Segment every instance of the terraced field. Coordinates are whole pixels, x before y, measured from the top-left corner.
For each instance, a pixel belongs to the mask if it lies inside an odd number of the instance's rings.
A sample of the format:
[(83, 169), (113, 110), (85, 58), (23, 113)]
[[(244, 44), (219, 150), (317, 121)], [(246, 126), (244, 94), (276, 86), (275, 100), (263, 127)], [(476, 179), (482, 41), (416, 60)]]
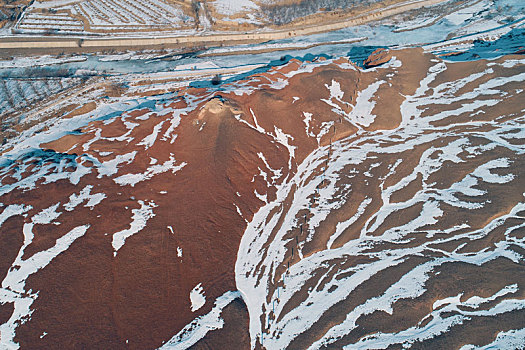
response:
[(168, 30), (191, 28), (193, 24), (193, 18), (187, 14), (189, 5), (182, 2), (165, 2), (161, 0), (129, 0), (123, 1), (101, 0), (84, 0), (86, 1), (68, 2), (56, 4), (52, 2), (35, 2), (13, 28), (16, 33), (47, 34), (109, 33), (143, 31)]
[[(264, 28), (272, 30), (322, 26), (328, 24), (347, 23), (337, 29), (352, 25), (352, 17), (367, 21), (394, 14), (388, 11), (383, 14), (381, 11), (401, 6), (405, 10), (427, 6), (446, 0), (428, 0), (420, 3), (411, 1), (384, 1), (372, 0), (364, 2), (360, 1), (338, 1), (332, 0), (320, 2), (312, 1), (253, 1), (249, 0), (237, 1), (222, 0), (208, 1), (124, 0), (125, 1), (103, 0), (43, 1), (32, 2), (10, 30), (13, 34), (65, 35), (111, 36), (116, 35), (140, 36), (140, 32), (174, 36), (219, 32), (249, 32), (253, 35)], [(368, 13), (375, 13), (369, 19), (360, 18)]]
[(80, 84), (83, 80), (80, 78), (60, 78), (4, 78), (0, 79), (0, 114), (8, 113), (22, 110), (26, 107), (30, 106), (39, 101), (44, 100), (61, 92), (69, 89)]

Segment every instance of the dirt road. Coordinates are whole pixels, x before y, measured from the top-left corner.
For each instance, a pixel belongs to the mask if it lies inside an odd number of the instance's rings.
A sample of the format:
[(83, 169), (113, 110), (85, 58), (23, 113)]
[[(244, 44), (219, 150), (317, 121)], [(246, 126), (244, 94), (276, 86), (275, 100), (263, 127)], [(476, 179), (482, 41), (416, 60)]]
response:
[(124, 48), (139, 47), (170, 46), (184, 47), (203, 46), (232, 45), (246, 43), (262, 42), (337, 30), (347, 27), (355, 26), (415, 9), (436, 4), (448, 0), (413, 0), (395, 4), (384, 8), (370, 11), (354, 17), (335, 22), (299, 27), (292, 29), (268, 32), (256, 32), (200, 35), (173, 37), (133, 38), (84, 39), (48, 40), (44, 39), (28, 41), (9, 41), (10, 38), (0, 39), (0, 50), (33, 49), (76, 49), (82, 51), (86, 49)]

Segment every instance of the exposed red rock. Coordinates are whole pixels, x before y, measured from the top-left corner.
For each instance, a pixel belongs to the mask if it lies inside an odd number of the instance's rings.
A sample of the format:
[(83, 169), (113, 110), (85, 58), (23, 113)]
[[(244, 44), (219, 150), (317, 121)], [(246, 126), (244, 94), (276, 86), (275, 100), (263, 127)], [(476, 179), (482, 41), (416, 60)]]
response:
[(370, 68), (374, 67), (379, 66), (387, 62), (391, 59), (391, 55), (389, 54), (389, 50), (384, 48), (378, 48), (370, 54), (368, 58), (363, 61), (363, 66), (366, 68)]

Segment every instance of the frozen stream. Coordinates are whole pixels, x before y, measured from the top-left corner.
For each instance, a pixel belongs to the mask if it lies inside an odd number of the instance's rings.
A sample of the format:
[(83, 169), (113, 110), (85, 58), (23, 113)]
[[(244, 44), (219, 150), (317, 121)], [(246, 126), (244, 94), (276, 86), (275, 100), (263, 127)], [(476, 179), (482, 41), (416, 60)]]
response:
[[(361, 60), (361, 56), (355, 57), (351, 48), (371, 46), (409, 46), (440, 42), (450, 37), (460, 36), (494, 29), (522, 19), (525, 11), (525, 4), (519, 0), (483, 0), (469, 2), (464, 6), (445, 16), (434, 17), (429, 13), (423, 12), (408, 23), (399, 19), (397, 25), (391, 17), (376, 23), (347, 28), (336, 31), (259, 44), (235, 46), (230, 48), (212, 49), (185, 55), (169, 55), (159, 58), (152, 55), (136, 55), (132, 53), (117, 55), (85, 55), (85, 59), (59, 64), (53, 64), (51, 69), (66, 69), (71, 71), (84, 70), (100, 73), (115, 74), (140, 74), (170, 71), (180, 66), (206, 66), (211, 64), (224, 68), (253, 64), (265, 64), (279, 59), (283, 56), (302, 57), (308, 54), (316, 55), (345, 56)], [(9, 64), (0, 61), (0, 76), (25, 76), (27, 65), (13, 63)], [(219, 52), (223, 54), (230, 49), (233, 55), (198, 57), (199, 54)], [(359, 42), (346, 44), (336, 42), (347, 41), (360, 38), (367, 38)], [(248, 53), (255, 49), (266, 49), (270, 51), (262, 53)], [(319, 45), (314, 47), (304, 48), (313, 44)], [(288, 50), (281, 50), (288, 47), (295, 47)], [(241, 49), (249, 52), (239, 53)], [(448, 3), (454, 4), (454, 0)]]

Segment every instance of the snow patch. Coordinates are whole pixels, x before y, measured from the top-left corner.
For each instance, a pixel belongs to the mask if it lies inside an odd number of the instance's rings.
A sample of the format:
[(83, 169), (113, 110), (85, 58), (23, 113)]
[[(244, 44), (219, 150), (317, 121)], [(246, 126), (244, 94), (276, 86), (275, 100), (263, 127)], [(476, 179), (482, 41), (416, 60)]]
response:
[(193, 290), (190, 292), (191, 310), (193, 312), (197, 311), (199, 309), (203, 306), (204, 306), (206, 300), (203, 288), (200, 282), (199, 284), (195, 286)]
[(114, 233), (113, 236), (112, 245), (115, 251), (113, 256), (117, 256), (117, 251), (125, 244), (126, 239), (139, 232), (146, 227), (147, 221), (154, 217), (153, 208), (157, 207), (153, 201), (146, 203), (140, 199), (138, 202), (141, 207), (138, 209), (132, 209), (132, 214), (133, 212), (132, 221), (130, 224), (130, 228)]
[(221, 314), (224, 308), (229, 305), (232, 301), (240, 297), (240, 293), (238, 292), (229, 291), (216, 299), (214, 306), (210, 312), (193, 320), (193, 321), (184, 327), (179, 333), (174, 336), (158, 350), (184, 350), (189, 348), (205, 336), (210, 330), (221, 329), (224, 325), (224, 321), (221, 317)]

